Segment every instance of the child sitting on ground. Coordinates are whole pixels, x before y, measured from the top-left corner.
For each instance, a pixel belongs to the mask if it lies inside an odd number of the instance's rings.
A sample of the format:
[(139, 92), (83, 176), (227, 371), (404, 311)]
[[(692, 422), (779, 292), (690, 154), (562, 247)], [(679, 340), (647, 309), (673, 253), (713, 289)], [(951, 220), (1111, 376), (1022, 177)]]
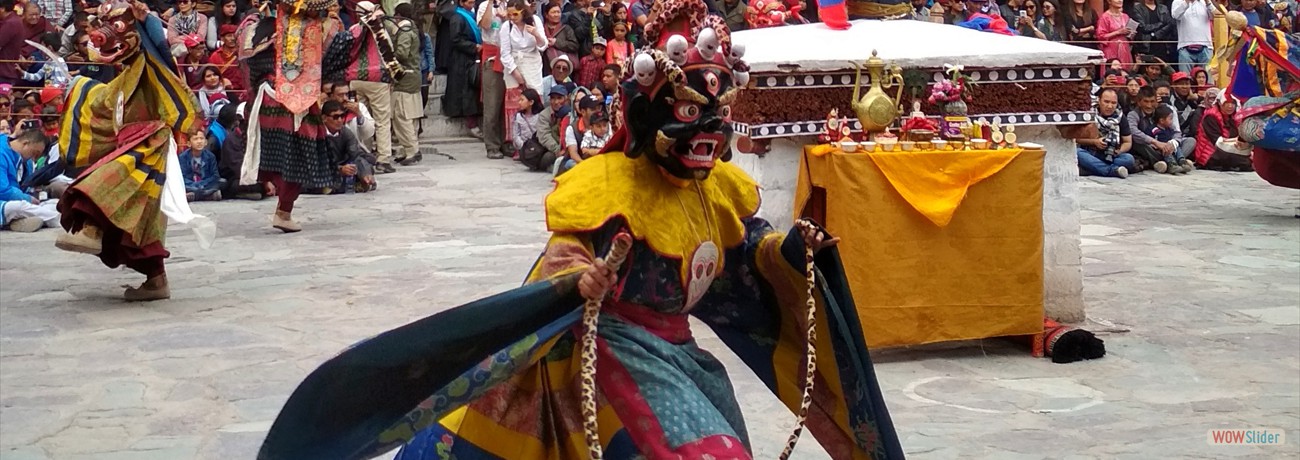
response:
[[(1179, 132), (1174, 127), (1173, 122), (1175, 114), (1173, 108), (1166, 104), (1161, 104), (1155, 109), (1154, 116), (1156, 121), (1156, 125), (1152, 130), (1151, 136), (1161, 142), (1170, 142), (1174, 140)], [(1182, 160), (1177, 158), (1173, 155), (1165, 155), (1162, 162), (1166, 163), (1165, 173), (1170, 174), (1185, 174), (1190, 172), (1190, 168), (1182, 165)], [(1156, 169), (1160, 169), (1157, 165)]]
[(599, 154), (604, 148), (609, 139), (611, 138), (609, 117), (603, 112), (596, 112), (591, 118), (589, 122), (590, 129), (583, 137), (581, 148), (582, 154), (585, 159)]
[(216, 156), (206, 149), (207, 143), (205, 132), (199, 129), (189, 135), (189, 146), (179, 157), (181, 170), (184, 177), (187, 201), (220, 201), (222, 197), (220, 190), (224, 185), (219, 174)]

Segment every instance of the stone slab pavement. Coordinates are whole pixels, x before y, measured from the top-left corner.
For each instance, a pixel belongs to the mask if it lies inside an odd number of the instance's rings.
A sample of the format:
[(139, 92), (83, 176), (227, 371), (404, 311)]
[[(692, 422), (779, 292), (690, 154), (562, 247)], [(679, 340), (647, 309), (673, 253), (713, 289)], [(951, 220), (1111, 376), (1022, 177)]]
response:
[[(0, 235), (0, 457), (4, 459), (251, 459), (276, 413), (295, 385), (314, 367), (354, 341), (456, 305), (518, 285), (545, 242), (541, 200), (550, 187), (549, 178), (506, 160), (486, 160), (478, 144), (439, 145), (456, 160), (438, 157), (381, 178), (381, 189), (372, 194), (302, 198), (295, 214), (307, 230), (286, 236), (268, 227), (273, 201), (200, 203), (195, 210), (216, 220), (220, 234), (215, 248), (202, 251), (187, 230), (172, 228), (168, 241), (173, 300), (146, 304), (123, 304), (118, 285), (140, 281), (132, 271), (106, 269), (94, 258), (57, 251), (52, 245), (57, 231)], [(1126, 181), (1082, 178), (1084, 291), (1093, 327), (1129, 331), (1102, 334), (1110, 353), (1099, 361), (1062, 365), (1030, 357), (1023, 346), (1002, 339), (873, 352), (903, 446), (912, 458), (1067, 459), (1104, 458), (1297, 458), (1300, 430), (1300, 220), (1291, 217), (1300, 193), (1267, 185), (1252, 174), (1198, 172), (1186, 177), (1139, 175)], [(721, 357), (732, 371), (758, 458), (776, 458), (794, 421), (707, 329), (695, 328), (701, 344)], [(1208, 446), (1206, 432), (1214, 428), (1267, 428), (1287, 430), (1285, 446)], [(828, 458), (806, 434), (794, 458)]]

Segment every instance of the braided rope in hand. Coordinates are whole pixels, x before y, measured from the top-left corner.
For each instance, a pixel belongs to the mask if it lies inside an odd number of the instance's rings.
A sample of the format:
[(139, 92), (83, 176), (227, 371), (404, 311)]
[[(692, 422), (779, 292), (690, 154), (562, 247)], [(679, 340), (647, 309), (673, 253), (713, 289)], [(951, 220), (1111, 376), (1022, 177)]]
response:
[[(590, 460), (600, 460), (604, 457), (599, 437), (597, 415), (597, 407), (595, 378), (597, 357), (596, 353), (598, 317), (603, 299), (588, 299), (584, 305), (582, 322), (583, 326), (580, 373), (582, 414), (584, 419), (584, 433)], [(612, 246), (605, 259), (606, 265), (616, 273), (625, 260), (631, 246), (631, 237), (625, 233), (620, 233), (613, 238)]]
[(805, 274), (807, 281), (807, 314), (806, 318), (807, 324), (806, 338), (807, 344), (805, 379), (802, 398), (797, 415), (796, 426), (788, 440), (785, 448), (778, 459), (783, 460), (789, 460), (805, 426), (806, 419), (812, 400), (812, 394), (816, 372), (816, 308), (814, 294), (815, 281), (814, 250), (812, 245), (806, 243), (805, 252)]

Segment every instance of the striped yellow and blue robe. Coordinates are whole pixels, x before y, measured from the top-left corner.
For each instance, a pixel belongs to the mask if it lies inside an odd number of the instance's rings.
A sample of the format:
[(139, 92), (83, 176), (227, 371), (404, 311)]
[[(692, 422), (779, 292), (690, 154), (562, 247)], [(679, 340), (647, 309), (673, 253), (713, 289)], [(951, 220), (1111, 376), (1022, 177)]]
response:
[[(578, 339), (582, 301), (575, 289), (577, 277), (595, 258), (606, 252), (615, 233), (628, 231), (635, 240), (611, 297), (604, 304), (599, 321), (597, 384), (600, 437), (607, 458), (751, 458), (750, 440), (725, 368), (691, 338), (689, 315), (704, 321), (791, 410), (798, 409), (804, 380), (806, 289), (804, 244), (797, 231), (781, 234), (755, 215), (759, 204), (757, 185), (737, 167), (722, 162), (707, 179), (680, 188), (667, 182), (652, 162), (615, 152), (591, 158), (559, 178), (556, 190), (546, 199), (547, 225), (554, 234), (524, 287), (444, 312), (366, 341), (321, 366), (293, 394), (270, 431), (259, 458), (368, 458), (405, 443), (398, 459), (578, 459), (587, 457), (580, 412)], [(877, 383), (861, 328), (835, 250), (818, 255), (818, 369), (807, 427), (835, 459), (895, 459), (903, 456)], [(706, 239), (721, 248), (715, 277), (694, 308), (687, 309), (691, 254)]]

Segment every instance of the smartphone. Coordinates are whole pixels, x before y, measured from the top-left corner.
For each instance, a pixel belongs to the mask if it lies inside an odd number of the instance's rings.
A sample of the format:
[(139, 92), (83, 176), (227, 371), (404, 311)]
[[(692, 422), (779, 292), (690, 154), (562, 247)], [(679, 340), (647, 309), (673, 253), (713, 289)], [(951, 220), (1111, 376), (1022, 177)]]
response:
[(349, 101), (355, 102), (357, 99), (356, 100), (357, 95), (355, 91), (349, 91), (348, 93), (348, 97)]
[(33, 129), (40, 129), (41, 125), (40, 121), (36, 119), (27, 119), (20, 122), (20, 128), (24, 130)]
[(1026, 17), (1027, 17), (1027, 11), (1025, 10), (1020, 10), (1019, 12), (1019, 16), (1023, 18)]

